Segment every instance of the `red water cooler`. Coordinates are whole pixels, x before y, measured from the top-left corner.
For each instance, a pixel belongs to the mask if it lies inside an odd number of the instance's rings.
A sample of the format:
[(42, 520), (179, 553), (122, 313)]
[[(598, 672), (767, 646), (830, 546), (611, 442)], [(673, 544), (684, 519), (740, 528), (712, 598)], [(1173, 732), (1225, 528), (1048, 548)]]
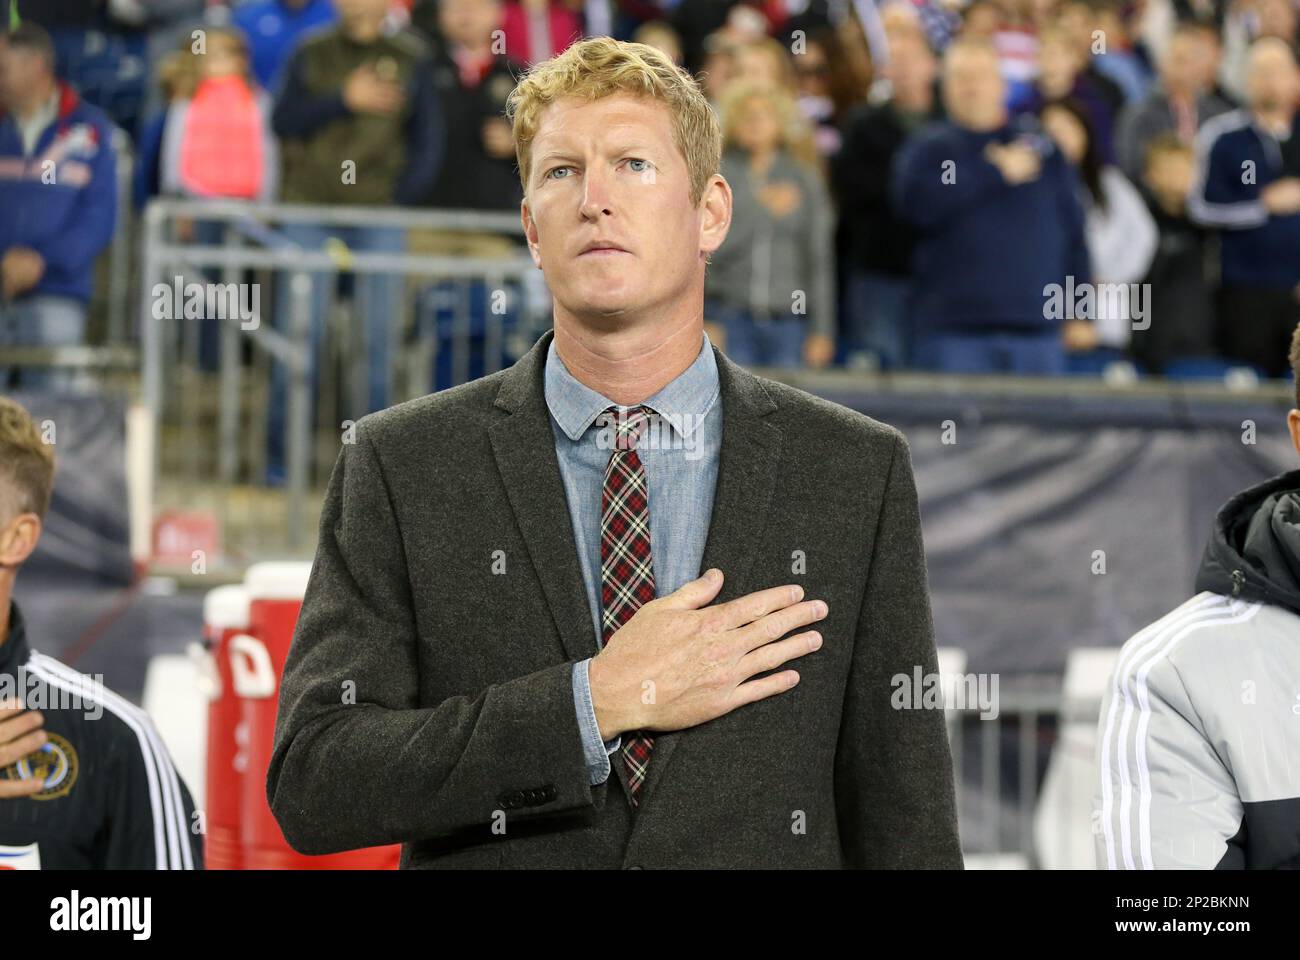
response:
[(206, 650), (209, 705), (206, 756), (206, 798), (207, 828), (205, 836), (205, 864), (208, 869), (240, 869), (242, 865), (242, 848), (240, 836), (242, 785), (247, 759), (240, 751), (240, 706), (232, 688), (229, 651), (232, 638), (248, 631), (249, 602), (246, 590), (241, 585), (227, 585), (209, 591), (204, 601), (204, 643)]
[(239, 782), (240, 858), (243, 869), (397, 869), (401, 846), (384, 846), (322, 856), (308, 856), (297, 853), (287, 844), (266, 800), (266, 776), (271, 757), (280, 678), (284, 669), (310, 571), (310, 563), (261, 563), (248, 568), (244, 586), (248, 601), (248, 629), (233, 635), (228, 644), (229, 681), (237, 704), (237, 744), (243, 769)]

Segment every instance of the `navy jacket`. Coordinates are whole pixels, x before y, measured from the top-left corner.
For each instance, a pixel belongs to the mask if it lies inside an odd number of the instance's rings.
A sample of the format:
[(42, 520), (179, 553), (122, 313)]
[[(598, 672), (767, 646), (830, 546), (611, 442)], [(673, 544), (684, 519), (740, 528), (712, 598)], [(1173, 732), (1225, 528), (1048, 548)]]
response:
[(1198, 223), (1221, 229), (1221, 273), (1224, 287), (1289, 290), (1300, 284), (1300, 214), (1279, 216), (1268, 213), (1260, 197), (1262, 190), (1279, 178), (1300, 176), (1300, 125), (1293, 121), (1290, 139), (1282, 142), (1255, 125), (1248, 110), (1235, 110), (1208, 121), (1198, 133), (1196, 179), (1189, 200), (1189, 212)]
[(71, 87), (61, 84), (59, 109), (55, 121), (40, 134), (30, 157), (24, 155), (20, 132), (13, 116), (0, 112), (0, 241), (0, 253), (14, 246), (34, 248), (45, 260), (45, 273), (39, 282), (27, 295), (60, 295), (88, 301), (91, 294), (95, 258), (112, 238), (116, 215), (116, 163), (111, 141), (112, 123), (101, 110), (82, 101)]
[[(1077, 174), (1031, 117), (1023, 117), (993, 132), (973, 132), (944, 121), (920, 131), (894, 159), (891, 190), (896, 211), (918, 232), (912, 266), (915, 285), (913, 323), (916, 332), (986, 332), (1047, 333), (1061, 324), (1045, 310), (1047, 285), (1064, 284), (1068, 275), (1078, 284), (1091, 280)], [(1043, 156), (1040, 176), (1034, 181), (1012, 187), (983, 155), (989, 142), (1008, 143), (1020, 137), (1027, 137)]]

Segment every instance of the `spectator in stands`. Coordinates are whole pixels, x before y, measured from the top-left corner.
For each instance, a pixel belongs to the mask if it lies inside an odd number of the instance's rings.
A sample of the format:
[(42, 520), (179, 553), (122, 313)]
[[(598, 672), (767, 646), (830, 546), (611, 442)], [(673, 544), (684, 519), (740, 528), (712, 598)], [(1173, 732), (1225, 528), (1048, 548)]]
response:
[(835, 317), (831, 206), (810, 139), (789, 132), (803, 126), (792, 96), (766, 83), (737, 81), (728, 91), (722, 109), (724, 144), (721, 172), (734, 191), (733, 216), (727, 240), (713, 255), (706, 276), (706, 319), (723, 326), (727, 356), (742, 364), (789, 367), (826, 365), (834, 356)]
[(259, 84), (266, 89), (275, 90), (280, 82), (282, 69), (300, 40), (309, 31), (335, 23), (337, 16), (332, 0), (254, 0), (235, 6), (232, 24), (244, 32), (250, 45), (252, 69)]
[(1203, 88), (1220, 100), (1232, 107), (1238, 106), (1240, 101), (1235, 93), (1229, 91), (1223, 82), (1224, 62), (1224, 40), (1219, 28), (1213, 20), (1203, 20), (1191, 19), (1184, 22), (1187, 27), (1195, 32), (1200, 42), (1197, 61), (1201, 69)]
[(1300, 41), (1300, 14), (1291, 0), (1241, 0), (1230, 8), (1223, 26), (1223, 59), (1221, 74), (1222, 83), (1237, 102), (1246, 102), (1249, 98), (1249, 52), (1255, 42), (1265, 38), (1277, 38), (1295, 50)]
[(551, 58), (560, 53), (583, 35), (581, 18), (575, 12), (559, 0), (506, 0), (503, 27), (506, 45), (504, 53), (512, 60), (526, 66)]
[(229, 28), (211, 27), (205, 30), (205, 50), (194, 58), (199, 70), (192, 92), (170, 102), (161, 141), (160, 188), (166, 194), (190, 197), (270, 201), (275, 196), (279, 169), (276, 139), (271, 129), (272, 100), (252, 77), (247, 43), (242, 33)]
[(1153, 81), (1147, 64), (1137, 53), (1129, 23), (1117, 0), (1089, 0), (1088, 7), (1091, 12), (1088, 34), (1090, 61), (1098, 75), (1112, 81), (1121, 91), (1124, 103), (1142, 100)]
[(1160, 234), (1159, 247), (1148, 274), (1150, 325), (1144, 330), (1134, 330), (1130, 349), (1137, 362), (1150, 373), (1163, 374), (1174, 360), (1209, 359), (1216, 354), (1214, 296), (1206, 271), (1206, 232), (1188, 218), (1187, 205), (1193, 182), (1194, 150), (1170, 130), (1154, 138), (1148, 145), (1142, 180), (1144, 194)]
[(1039, 59), (1039, 72), (1035, 85), (1035, 92), (1027, 101), (1033, 112), (1040, 113), (1046, 103), (1069, 97), (1083, 104), (1088, 111), (1091, 125), (1097, 134), (1098, 144), (1103, 160), (1108, 163), (1114, 162), (1114, 144), (1113, 139), (1114, 115), (1109, 98), (1095, 77), (1084, 71), (1088, 53), (1078, 49), (1069, 31), (1058, 26), (1046, 29), (1040, 38)]
[(1300, 319), (1300, 128), (1297, 124), (1297, 108), (1300, 103), (1300, 70), (1290, 46), (1276, 37), (1257, 41), (1251, 51), (1246, 78), (1248, 106), (1212, 120), (1203, 127), (1197, 146), (1197, 182), (1189, 205), (1196, 221), (1221, 230), (1221, 344), (1226, 356), (1252, 364), (1270, 376), (1285, 375), (1285, 344)]
[(681, 65), (684, 61), (684, 53), (680, 39), (671, 24), (665, 20), (652, 20), (639, 26), (632, 35), (633, 42), (644, 43), (664, 53), (675, 63)]
[(866, 88), (851, 70), (835, 32), (827, 28), (808, 34), (803, 52), (796, 52), (792, 57), (800, 112), (814, 128), (817, 150), (823, 158), (832, 159), (842, 147), (841, 130), (848, 112), (865, 98)]
[(905, 336), (910, 286), (909, 276), (914, 240), (910, 226), (895, 214), (889, 199), (889, 180), (893, 159), (906, 140), (920, 128), (943, 117), (936, 88), (937, 61), (920, 32), (907, 32), (893, 37), (889, 62), (883, 70), (892, 96), (880, 105), (859, 107), (846, 119), (843, 146), (834, 166), (834, 182), (841, 213), (840, 224), (846, 255), (844, 349), (851, 366), (872, 359), (887, 370), (905, 365), (907, 358)]
[[(271, 127), (273, 105), (269, 94), (253, 80), (246, 37), (234, 28), (206, 27), (203, 48), (196, 53), (189, 38), (161, 66), (169, 88), (168, 105), (159, 121), (148, 124), (140, 152), (142, 169), (154, 175), (153, 191), (166, 196), (199, 199), (231, 199), (268, 202), (276, 198), (279, 173), (278, 144)], [(206, 315), (199, 322), (198, 358), (201, 369), (214, 372), (219, 367), (220, 318)], [(177, 221), (178, 239), (202, 245), (220, 245), (224, 238), (224, 222), (202, 219)], [(208, 269), (202, 282), (219, 282), (220, 269)]]
[[(53, 47), (45, 30), (34, 24), (23, 24), (0, 38), (0, 219), (0, 346), (52, 347), (81, 345), (85, 343), (87, 306), (91, 296), (95, 259), (112, 239), (116, 215), (116, 167), (110, 120), (98, 109), (81, 101), (76, 92), (56, 77)], [(26, 370), (20, 372), (22, 387), (69, 387), (73, 378), (65, 371)], [(11, 375), (0, 367), (0, 389)]]
[(1184, 144), (1192, 145), (1198, 130), (1206, 121), (1230, 110), (1231, 106), (1206, 88), (1205, 73), (1199, 60), (1205, 49), (1198, 28), (1186, 25), (1178, 27), (1170, 38), (1160, 61), (1159, 84), (1141, 100), (1127, 104), (1119, 118), (1116, 131), (1117, 159), (1124, 173), (1133, 179), (1141, 176), (1149, 145), (1155, 138), (1172, 131)]
[(736, 52), (736, 76), (748, 82), (765, 84), (794, 94), (796, 90), (794, 69), (789, 51), (772, 37), (765, 37), (740, 45)]
[(1115, 165), (1103, 162), (1087, 108), (1079, 102), (1068, 99), (1046, 105), (1041, 116), (1043, 125), (1059, 149), (1080, 174), (1081, 203), (1085, 211), (1085, 230), (1094, 286), (1092, 324), (1070, 324), (1068, 332), (1082, 338), (1066, 345), (1077, 353), (1090, 353), (1095, 363), (1122, 359), (1129, 347), (1133, 323), (1144, 325), (1150, 300), (1140, 295), (1132, 298), (1132, 287), (1143, 280), (1154, 258), (1159, 241), (1156, 225), (1138, 191)]
[[(0, 734), (0, 753), (22, 744), (22, 767), (0, 764), (0, 797), (7, 797), (0, 818), (0, 847), (6, 852), (5, 869), (203, 869), (203, 839), (190, 792), (178, 774), (148, 715), (92, 678), (32, 649), (43, 641), (30, 637), (13, 593), (18, 571), (35, 551), (51, 501), (55, 469), (52, 441), (37, 428), (25, 409), (0, 395), (0, 674), (8, 688), (20, 690), (19, 705), (33, 707), (15, 716), (13, 709), (0, 712), (6, 731)], [(14, 783), (35, 780), (40, 788), (13, 790)], [(11, 739), (15, 728), (25, 731), (15, 744)]]
[(506, 100), (515, 85), (510, 59), (493, 49), (493, 34), (502, 24), (503, 6), (500, 0), (441, 0), (439, 23), (444, 42), (434, 55), (433, 77), (446, 119), (447, 155), (455, 161), (443, 164), (427, 201), (430, 206), (452, 209), (518, 210), (523, 194), (515, 168), (515, 153), (510, 125), (503, 115)]
[[(340, 23), (310, 35), (292, 55), (273, 116), (273, 128), (281, 139), (282, 165), (281, 195), (285, 202), (327, 206), (410, 205), (425, 201), (445, 157), (445, 130), (426, 44), (414, 32), (384, 33), (388, 0), (336, 0)], [(389, 404), (390, 345), (388, 332), (400, 305), (401, 278), (376, 275), (360, 278), (356, 300), (366, 336), (365, 359), (368, 375), (367, 410), (379, 410)], [(406, 243), (402, 230), (385, 226), (332, 228), (302, 222), (283, 227), (287, 240), (307, 249), (342, 244), (357, 251), (399, 253)], [(270, 408), (268, 480), (274, 483), (283, 477), (285, 376), (284, 364), (274, 365)], [(312, 354), (318, 359), (323, 334), (327, 291), (319, 277), (311, 282)], [(286, 327), (292, 310), (288, 283), (281, 282), (276, 293), (276, 324)], [(313, 383), (319, 363), (312, 361)]]
[(943, 60), (943, 97), (949, 120), (925, 129), (907, 142), (895, 160), (892, 177), (895, 209), (918, 233), (913, 276), (912, 336), (914, 365), (942, 372), (1058, 374), (1065, 370), (1061, 318), (1048, 311), (1045, 299), (1052, 285), (1065, 285), (1067, 277), (1090, 278), (1083, 212), (1077, 196), (1077, 176), (1031, 116), (1009, 120), (996, 51), (987, 42), (959, 37), (948, 49)]
[(731, 81), (737, 74), (737, 54), (740, 44), (724, 32), (718, 30), (703, 41), (702, 66), (700, 71), (703, 88), (710, 102), (716, 107), (721, 102), (724, 91)]
[[(1105, 52), (1110, 51), (1116, 38), (1108, 34), (1103, 11), (1112, 0), (1064, 0), (1054, 10), (1049, 6), (1045, 8), (1043, 31), (1058, 30), (1066, 34), (1079, 60), (1080, 86), (1105, 104), (1107, 112), (1112, 119), (1118, 115), (1126, 101), (1126, 95), (1123, 85), (1101, 66)], [(1121, 36), (1118, 43), (1121, 48), (1127, 43), (1127, 36)]]

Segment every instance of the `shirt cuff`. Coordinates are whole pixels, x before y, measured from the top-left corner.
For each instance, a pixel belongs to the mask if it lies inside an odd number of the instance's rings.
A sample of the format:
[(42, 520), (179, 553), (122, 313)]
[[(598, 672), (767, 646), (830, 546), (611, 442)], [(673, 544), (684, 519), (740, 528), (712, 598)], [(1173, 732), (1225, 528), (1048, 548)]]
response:
[(609, 755), (621, 747), (621, 734), (610, 741), (602, 741), (590, 691), (589, 670), (590, 658), (574, 663), (572, 674), (572, 684), (575, 708), (582, 737), (590, 784), (595, 785), (605, 782), (611, 771)]

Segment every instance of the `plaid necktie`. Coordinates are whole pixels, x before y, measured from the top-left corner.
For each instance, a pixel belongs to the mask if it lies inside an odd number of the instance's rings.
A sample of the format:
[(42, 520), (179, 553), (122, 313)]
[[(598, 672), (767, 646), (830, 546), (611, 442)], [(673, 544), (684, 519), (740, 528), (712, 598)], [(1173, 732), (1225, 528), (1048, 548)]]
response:
[[(615, 406), (605, 411), (603, 423), (615, 426), (615, 446), (604, 473), (602, 495), (601, 545), (602, 645), (645, 604), (656, 597), (652, 564), (647, 485), (645, 471), (635, 448), (651, 414), (648, 408), (638, 405), (621, 414)], [(637, 807), (654, 739), (642, 733), (624, 733), (620, 752), (626, 765), (632, 805)]]

